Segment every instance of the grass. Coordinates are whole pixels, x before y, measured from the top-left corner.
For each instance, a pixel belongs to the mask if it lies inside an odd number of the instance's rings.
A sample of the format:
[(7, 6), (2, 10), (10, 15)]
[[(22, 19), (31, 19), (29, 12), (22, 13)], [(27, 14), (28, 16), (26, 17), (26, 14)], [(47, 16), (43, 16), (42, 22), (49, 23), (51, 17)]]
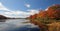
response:
[(45, 28), (40, 30), (45, 30), (46, 29), (50, 31), (60, 31), (60, 20), (52, 19), (45, 19), (47, 18), (43, 19), (38, 18), (38, 19), (31, 20), (33, 21), (31, 22), (41, 27), (40, 28), (42, 27), (40, 26), (45, 26), (42, 28)]

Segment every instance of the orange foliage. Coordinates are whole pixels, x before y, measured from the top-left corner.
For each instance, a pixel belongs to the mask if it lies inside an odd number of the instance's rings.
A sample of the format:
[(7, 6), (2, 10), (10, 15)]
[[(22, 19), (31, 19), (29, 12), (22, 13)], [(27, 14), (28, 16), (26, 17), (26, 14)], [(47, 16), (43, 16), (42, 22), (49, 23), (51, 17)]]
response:
[(60, 18), (60, 5), (54, 5), (50, 7), (49, 7), (47, 11), (49, 17), (52, 18)]
[(45, 18), (47, 16), (49, 18), (60, 18), (60, 5), (56, 5), (58, 4), (51, 6), (47, 8), (49, 10), (44, 11), (46, 10), (42, 10), (37, 14), (31, 15), (30, 18), (35, 19), (36, 18), (40, 18), (38, 17), (43, 18)]
[(35, 19), (37, 16), (37, 14), (32, 15), (30, 17), (31, 19)]
[(38, 17), (39, 17), (43, 18), (47, 16), (47, 12), (45, 11), (40, 11), (38, 15)]

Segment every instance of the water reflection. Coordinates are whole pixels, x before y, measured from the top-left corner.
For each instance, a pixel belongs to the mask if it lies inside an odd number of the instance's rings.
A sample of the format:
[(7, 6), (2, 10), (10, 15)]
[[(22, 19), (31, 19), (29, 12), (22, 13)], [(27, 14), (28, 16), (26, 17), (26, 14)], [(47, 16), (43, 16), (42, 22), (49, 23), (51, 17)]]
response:
[(7, 20), (5, 19), (0, 19), (0, 22), (5, 22)]
[[(0, 22), (0, 31), (39, 31), (39, 28), (36, 26), (30, 23), (27, 23), (25, 24), (21, 22), (25, 22), (30, 20), (20, 19), (9, 19), (5, 20), (7, 22)], [(2, 20), (1, 19), (1, 21), (2, 21)]]

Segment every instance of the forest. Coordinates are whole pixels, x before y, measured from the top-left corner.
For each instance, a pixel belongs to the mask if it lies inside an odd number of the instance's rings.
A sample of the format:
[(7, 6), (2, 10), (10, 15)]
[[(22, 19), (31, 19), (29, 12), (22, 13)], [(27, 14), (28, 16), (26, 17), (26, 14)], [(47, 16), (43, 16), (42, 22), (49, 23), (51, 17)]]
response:
[(32, 23), (39, 26), (41, 29), (41, 31), (48, 31), (46, 30), (51, 31), (60, 31), (60, 4), (55, 4), (48, 7), (48, 8), (44, 10), (40, 10), (38, 14), (30, 15), (28, 18), (30, 21)]

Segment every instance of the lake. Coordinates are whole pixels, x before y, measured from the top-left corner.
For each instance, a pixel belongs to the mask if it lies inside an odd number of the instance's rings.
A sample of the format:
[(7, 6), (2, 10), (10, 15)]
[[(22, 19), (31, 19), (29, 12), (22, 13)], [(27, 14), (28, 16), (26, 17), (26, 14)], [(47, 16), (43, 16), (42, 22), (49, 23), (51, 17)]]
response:
[[(23, 22), (26, 22), (30, 20), (26, 20), (26, 19), (6, 19), (6, 20), (2, 20), (2, 21), (5, 21), (5, 22), (0, 22), (0, 31), (39, 31), (39, 27), (38, 26), (30, 23), (23, 23)], [(0, 21), (1, 21), (1, 20)]]

